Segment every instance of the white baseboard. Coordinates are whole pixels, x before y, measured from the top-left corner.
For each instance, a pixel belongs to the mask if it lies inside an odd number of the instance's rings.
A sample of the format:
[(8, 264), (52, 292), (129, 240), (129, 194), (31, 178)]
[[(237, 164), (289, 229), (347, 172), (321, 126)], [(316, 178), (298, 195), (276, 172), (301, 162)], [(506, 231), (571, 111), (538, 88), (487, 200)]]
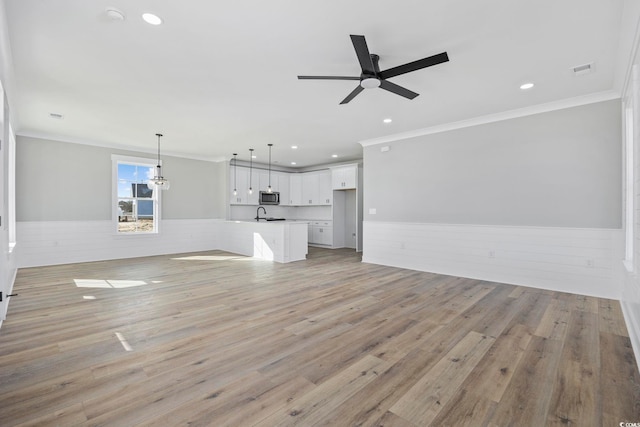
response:
[(626, 301), (621, 301), (621, 306), (625, 320), (625, 321), (636, 360), (637, 366), (640, 366), (640, 319), (637, 317), (640, 313), (640, 304)]
[(19, 268), (125, 258), (219, 249), (219, 227), (223, 220), (209, 219), (198, 219), (196, 220), (162, 220), (159, 234), (116, 235), (112, 221), (67, 221), (17, 222), (17, 239), (19, 244), (16, 249), (17, 268)]
[(621, 283), (617, 267), (621, 230), (613, 229), (586, 229), (564, 228), (403, 223), (364, 221), (363, 262), (379, 264), (456, 276), (465, 277), (619, 300), (621, 296)]
[(623, 270), (623, 287), (622, 296), (620, 304), (623, 312), (629, 336), (636, 358), (637, 365), (640, 367), (640, 277), (635, 273), (629, 271), (621, 266), (621, 270)]

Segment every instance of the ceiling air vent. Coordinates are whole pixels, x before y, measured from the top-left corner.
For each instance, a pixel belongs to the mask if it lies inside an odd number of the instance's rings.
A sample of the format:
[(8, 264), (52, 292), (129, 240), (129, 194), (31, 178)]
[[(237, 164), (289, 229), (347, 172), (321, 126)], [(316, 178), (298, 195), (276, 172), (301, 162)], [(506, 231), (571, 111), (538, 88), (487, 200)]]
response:
[(573, 73), (577, 76), (587, 74), (592, 72), (594, 68), (593, 63), (590, 63), (586, 64), (573, 67), (572, 68)]

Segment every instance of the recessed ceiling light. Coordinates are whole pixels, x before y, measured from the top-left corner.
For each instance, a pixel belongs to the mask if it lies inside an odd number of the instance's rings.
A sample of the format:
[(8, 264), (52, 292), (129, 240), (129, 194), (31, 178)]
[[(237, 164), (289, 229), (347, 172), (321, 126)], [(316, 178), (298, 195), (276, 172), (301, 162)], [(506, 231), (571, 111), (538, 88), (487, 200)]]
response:
[(390, 118), (386, 118), (382, 121), (385, 123), (387, 123), (387, 124), (392, 122), (392, 119)]
[(291, 149), (296, 149), (299, 147), (297, 145), (293, 145), (292, 144)]
[(291, 162), (291, 165), (295, 165), (298, 163), (295, 162)]
[(529, 83), (525, 83), (520, 86), (520, 89), (525, 90), (530, 89), (534, 87), (534, 83), (528, 82)]
[(159, 25), (163, 22), (161, 18), (154, 14), (150, 13), (144, 13), (142, 16), (143, 20), (148, 23), (152, 25)]
[(336, 158), (339, 156), (336, 154), (332, 154), (331, 156), (332, 158)]

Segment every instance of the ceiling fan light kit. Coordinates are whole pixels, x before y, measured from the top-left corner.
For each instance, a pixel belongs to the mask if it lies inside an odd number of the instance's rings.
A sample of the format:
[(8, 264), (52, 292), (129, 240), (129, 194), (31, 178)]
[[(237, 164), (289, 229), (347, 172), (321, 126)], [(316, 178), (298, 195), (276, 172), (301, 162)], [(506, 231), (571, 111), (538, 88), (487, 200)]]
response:
[(379, 56), (375, 54), (370, 53), (364, 35), (350, 35), (361, 69), (361, 73), (360, 77), (345, 76), (297, 76), (301, 80), (359, 80), (359, 85), (339, 104), (345, 104), (349, 102), (365, 89), (371, 89), (379, 87), (383, 89), (409, 99), (415, 99), (419, 94), (386, 80), (393, 77), (450, 61), (447, 52), (445, 52), (381, 71), (378, 64)]

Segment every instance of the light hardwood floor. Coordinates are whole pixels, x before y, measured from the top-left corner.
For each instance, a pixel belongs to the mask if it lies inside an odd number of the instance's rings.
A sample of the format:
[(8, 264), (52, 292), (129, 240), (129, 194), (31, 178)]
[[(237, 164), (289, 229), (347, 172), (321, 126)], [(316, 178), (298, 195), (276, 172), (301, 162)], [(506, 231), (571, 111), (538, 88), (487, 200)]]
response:
[(312, 249), (308, 260), (289, 264), (274, 264), (218, 251), (25, 269), (18, 272), (8, 316), (0, 330), (0, 425), (225, 426), (485, 426), (618, 426), (622, 422), (640, 422), (640, 378), (618, 303), (614, 301), (361, 263), (354, 251)]

